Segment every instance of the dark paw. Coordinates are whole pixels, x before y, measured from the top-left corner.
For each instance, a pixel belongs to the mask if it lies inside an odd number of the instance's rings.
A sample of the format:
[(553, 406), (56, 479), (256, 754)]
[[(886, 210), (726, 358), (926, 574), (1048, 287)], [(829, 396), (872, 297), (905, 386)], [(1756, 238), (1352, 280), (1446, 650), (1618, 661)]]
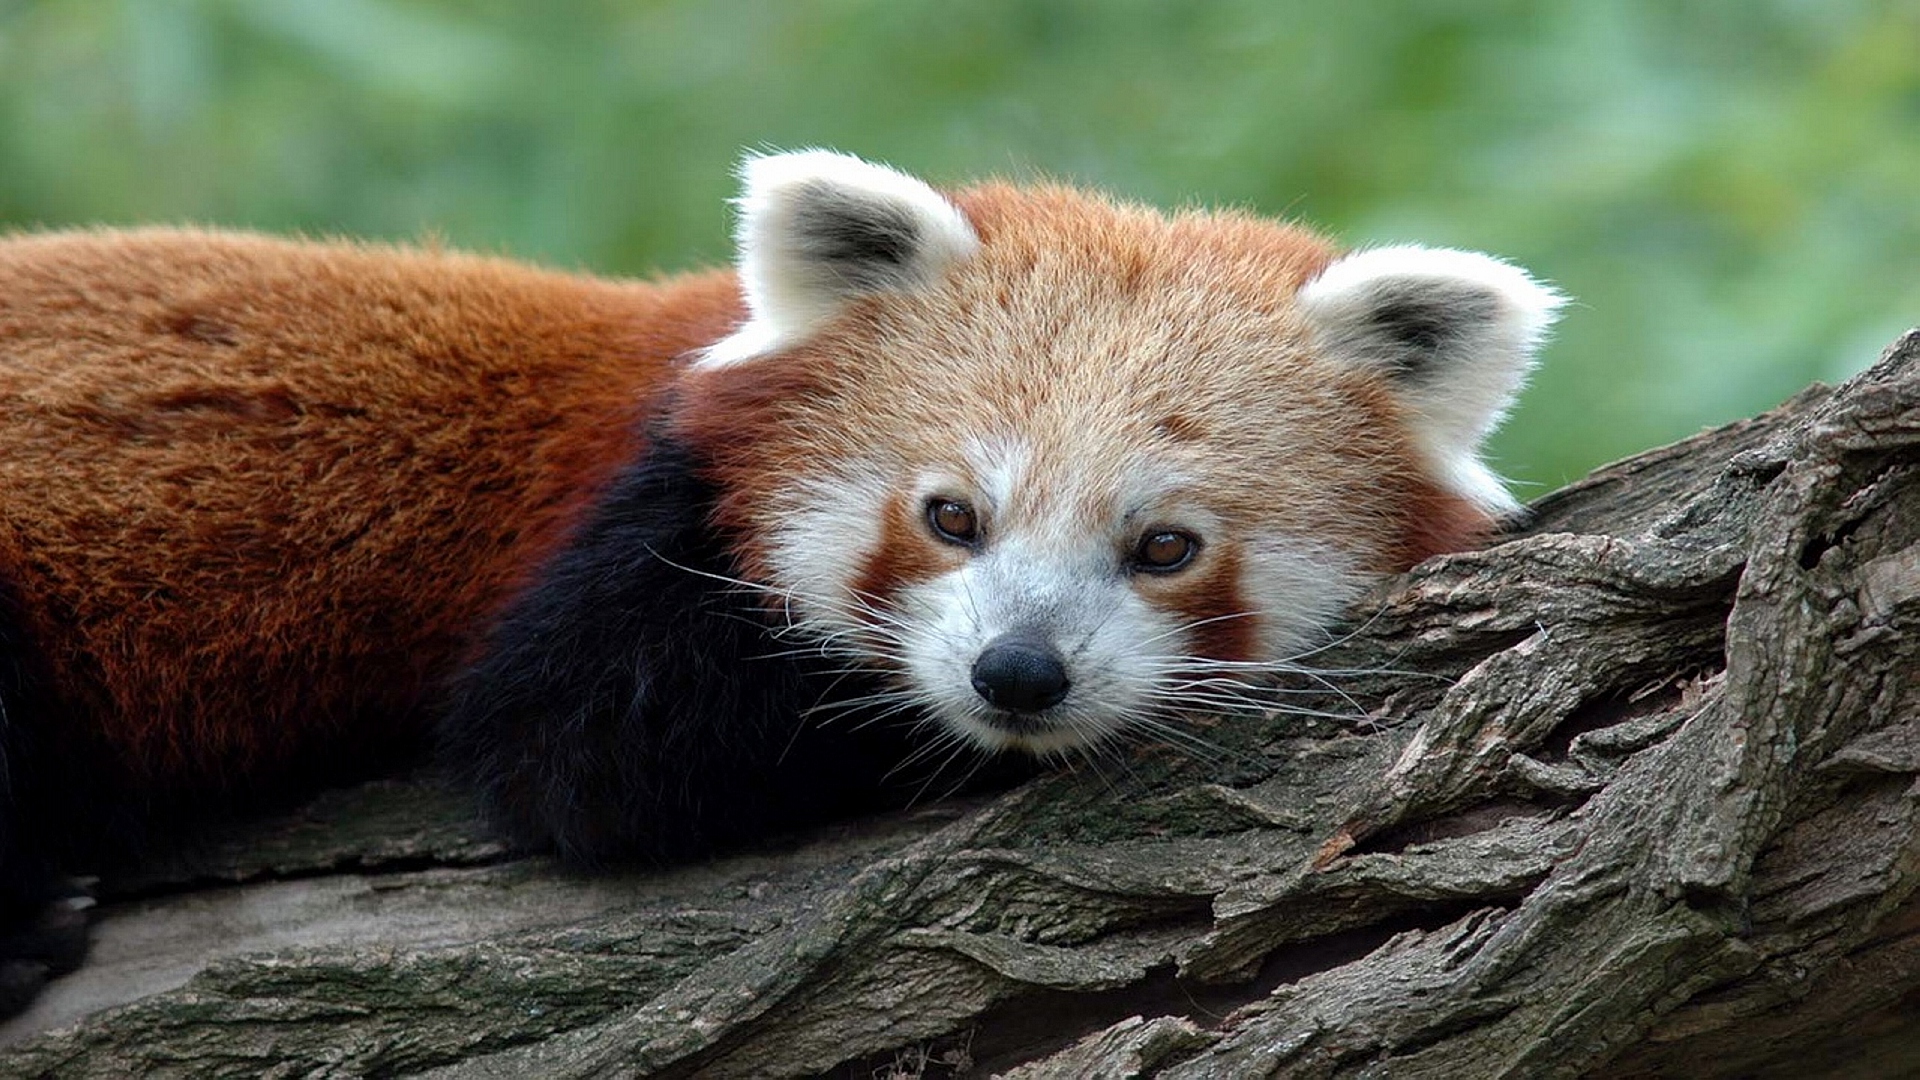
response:
[(37, 961), (0, 959), (0, 1020), (24, 1011), (30, 1006), (46, 983), (52, 976), (47, 964)]
[(49, 979), (72, 971), (83, 962), (88, 946), (89, 911), (95, 903), (83, 883), (64, 882), (50, 891), (41, 905), (27, 917), (0, 929), (0, 1018), (25, 1010)]

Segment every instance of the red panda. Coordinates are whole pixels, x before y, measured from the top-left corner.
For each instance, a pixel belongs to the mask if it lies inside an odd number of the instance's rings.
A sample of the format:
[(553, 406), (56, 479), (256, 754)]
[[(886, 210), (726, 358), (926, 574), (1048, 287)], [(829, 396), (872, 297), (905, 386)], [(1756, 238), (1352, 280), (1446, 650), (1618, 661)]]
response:
[[(0, 997), (74, 961), (42, 912), (61, 878), (166, 812), (222, 806), (369, 769), (432, 739), (512, 837), (584, 861), (694, 858), (822, 813), (866, 804), (909, 744), (1057, 754), (1161, 729), (1194, 689), (1307, 649), (1370, 580), (1472, 542), (1516, 506), (1478, 452), (1521, 383), (1561, 297), (1512, 265), (1480, 254), (1409, 246), (1343, 253), (1309, 231), (1236, 213), (1163, 214), (1062, 187), (981, 186), (949, 193), (849, 156), (815, 151), (753, 158), (743, 166), (737, 269), (642, 283), (603, 281), (444, 252), (194, 231), (64, 232), (0, 240), (0, 924)], [(822, 703), (882, 722), (806, 722)]]

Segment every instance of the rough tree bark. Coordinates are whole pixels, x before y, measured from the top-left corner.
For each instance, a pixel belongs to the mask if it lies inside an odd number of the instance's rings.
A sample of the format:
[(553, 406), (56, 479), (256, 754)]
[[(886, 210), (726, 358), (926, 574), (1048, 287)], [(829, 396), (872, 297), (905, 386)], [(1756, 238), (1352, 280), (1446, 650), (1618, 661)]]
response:
[(385, 784), (328, 797), (291, 820), (244, 829), (178, 863), (107, 883), (94, 962), (7, 1029), (0, 1075), (871, 1076), (875, 1075), (1429, 1077), (1920, 1075), (1920, 809), (1920, 636), (1920, 331), (1842, 388), (1813, 387), (1775, 411), (1615, 465), (1536, 503), (1531, 525), (1491, 549), (1433, 560), (1375, 595), (1356, 634), (1318, 659), (1330, 673), (1297, 686), (1301, 715), (1217, 721), (1203, 731), (1215, 753), (1160, 752), (1041, 779), (1002, 796), (849, 826), (770, 853), (659, 875), (582, 881), (504, 854), (467, 827), (463, 804), (425, 784)]

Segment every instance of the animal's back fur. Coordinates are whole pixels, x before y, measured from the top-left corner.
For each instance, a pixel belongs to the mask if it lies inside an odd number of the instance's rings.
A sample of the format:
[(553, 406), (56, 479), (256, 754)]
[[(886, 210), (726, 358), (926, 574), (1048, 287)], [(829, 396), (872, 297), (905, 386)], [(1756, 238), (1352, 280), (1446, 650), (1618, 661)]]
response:
[(0, 582), (12, 599), (14, 635), (59, 648), (35, 650), (31, 678), (63, 689), (52, 740), (85, 740), (84, 760), (142, 788), (220, 784), (233, 775), (261, 784), (319, 752), (350, 760), (373, 745), (416, 735), (404, 722), (517, 582), (554, 549), (613, 471), (642, 452), (639, 423), (675, 357), (722, 334), (738, 319), (737, 285), (723, 272), (653, 285), (592, 280), (469, 255), (183, 231), (14, 237), (0, 246)]
[(1563, 298), (1513, 265), (1476, 253), (1406, 245), (1343, 254), (1304, 228), (1230, 213), (1165, 215), (1081, 191), (989, 185), (946, 195), (905, 173), (819, 150), (752, 159), (743, 168), (738, 269), (650, 284), (602, 281), (439, 252), (177, 230), (0, 238), (0, 1015), (78, 960), (84, 926), (60, 872), (91, 872), (157, 815), (305, 791), (346, 771), (388, 770), (438, 722), (444, 755), (513, 838), (586, 862), (691, 858), (892, 797), (907, 769), (933, 774), (998, 749), (1074, 753), (1173, 736), (1187, 708), (1260, 709), (1255, 675), (1296, 668), (1369, 581), (1480, 537), (1517, 506), (1479, 455)]

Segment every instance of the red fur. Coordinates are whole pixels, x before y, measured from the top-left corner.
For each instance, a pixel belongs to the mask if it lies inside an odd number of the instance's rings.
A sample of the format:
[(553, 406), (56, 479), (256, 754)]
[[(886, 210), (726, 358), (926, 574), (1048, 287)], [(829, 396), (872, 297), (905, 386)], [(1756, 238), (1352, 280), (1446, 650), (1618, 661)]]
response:
[(741, 318), (732, 274), (717, 273), (652, 284), (610, 282), (535, 270), (503, 261), (414, 250), (179, 231), (25, 236), (0, 243), (0, 482), (0, 577), (24, 603), (23, 617), (77, 731), (111, 747), (128, 775), (169, 784), (272, 775), (321, 745), (336, 753), (384, 741), (531, 569), (562, 540), (613, 470), (643, 452), (635, 420), (661, 390), (674, 357), (720, 337)]
[[(1507, 505), (1466, 447), (1437, 444), (1434, 402), (1465, 414), (1498, 371), (1443, 401), (1407, 380), (1449, 355), (1417, 344), (1430, 312), (1368, 308), (1369, 262), (1340, 277), (1332, 244), (1304, 229), (1233, 213), (1164, 214), (1064, 188), (986, 185), (943, 199), (902, 175), (819, 153), (747, 164), (740, 251), (748, 288), (726, 271), (645, 283), (600, 280), (437, 251), (179, 230), (0, 237), (0, 834), (1, 1011), (46, 971), (44, 947), (14, 926), (53, 896), (56, 864), (143, 847), (140, 827), (397, 765), (439, 714), (442, 760), (481, 793), (507, 835), (584, 861), (677, 859), (721, 850), (820, 814), (876, 804), (907, 751), (876, 720), (914, 699), (951, 739), (1053, 753), (1111, 736), (1140, 710), (1179, 705), (1161, 672), (1232, 672), (1310, 640), (1376, 575), (1473, 542), (1494, 524), (1472, 499)], [(1484, 334), (1513, 381), (1557, 299), (1510, 267), (1456, 251), (1416, 257), (1489, 278), (1511, 312)], [(979, 605), (971, 550), (927, 527), (928, 494), (972, 500), (980, 524)], [(1201, 539), (1177, 573), (1128, 566), (1142, 533), (1177, 527)], [(772, 626), (739, 615), (742, 595), (760, 597), (815, 649), (770, 649)], [(875, 712), (835, 733), (805, 723), (814, 702)]]
[(720, 493), (714, 512), (716, 523), (738, 539), (736, 557), (742, 576), (757, 581), (768, 580), (767, 545), (769, 529), (779, 524), (764, 519), (771, 492), (810, 471), (807, 448), (790, 446), (782, 437), (794, 405), (819, 398), (840, 379), (840, 367), (828, 349), (776, 365), (746, 365), (714, 371), (694, 371), (683, 380), (670, 418), (675, 435), (707, 451), (712, 474)]
[[(125, 774), (170, 784), (273, 775), (322, 745), (341, 755), (389, 739), (531, 572), (564, 541), (615, 469), (645, 453), (638, 424), (676, 375), (675, 358), (720, 339), (744, 317), (730, 272), (654, 283), (610, 282), (430, 251), (181, 231), (15, 237), (0, 245), (0, 567), (79, 736), (110, 746)], [(978, 414), (976, 429), (987, 430), (1012, 400), (1043, 403), (1029, 425), (1046, 428), (1045, 402), (1101, 390), (1105, 369), (1076, 372), (1084, 387), (989, 385), (974, 401), (920, 400), (914, 387), (875, 390), (863, 373), (902, 328), (938, 336), (954, 312), (922, 297), (867, 297), (779, 361), (697, 371), (679, 381), (674, 431), (710, 457), (718, 523), (739, 539), (739, 571), (765, 581), (774, 494), (836, 452), (846, 428), (886, 425), (905, 446), (949, 437), (950, 408)], [(1123, 309), (1144, 296), (1229, 308), (1236, 320), (1196, 327), (1182, 349), (1229, 352), (1262, 335), (1298, 336), (1289, 296), (1334, 256), (1312, 233), (1230, 215), (1165, 217), (1062, 190), (989, 186), (956, 195), (984, 245), (951, 303), (995, 306), (1020, 287), (1052, 300), (1062, 286)], [(1243, 388), (1171, 386), (1135, 423), (1140, 441), (1249, 443), (1310, 415), (1325, 435), (1289, 449), (1288, 467), (1220, 477), (1220, 512), (1238, 522), (1337, 532), (1372, 570), (1391, 570), (1471, 542), (1491, 524), (1483, 513), (1418, 472), (1401, 409), (1378, 376), (1281, 365), (1291, 411), (1276, 418), (1245, 409)], [(902, 495), (855, 585), (877, 596), (943, 569), (959, 552), (938, 547)], [(1183, 582), (1159, 602), (1189, 621), (1244, 611), (1233, 551), (1223, 549), (1208, 580)], [(1252, 620), (1209, 623), (1195, 644), (1204, 655), (1238, 659), (1255, 653)], [(1099, 333), (1071, 298), (1034, 311), (1061, 324), (1028, 328), (1043, 346), (1054, 333)]]
[[(1178, 583), (1170, 598), (1170, 605), (1183, 625), (1192, 626), (1190, 649), (1193, 655), (1215, 660), (1242, 661), (1258, 659), (1258, 621), (1251, 616), (1253, 609), (1240, 590), (1242, 569), (1239, 552), (1229, 547), (1212, 560), (1203, 579)], [(1156, 591), (1149, 585), (1143, 590), (1150, 595)]]
[(1403, 570), (1436, 555), (1469, 549), (1485, 543), (1499, 528), (1499, 523), (1484, 510), (1461, 496), (1430, 482), (1415, 482), (1409, 485), (1403, 506), (1403, 541), (1388, 569)]
[[(781, 489), (841, 455), (848, 426), (872, 434), (893, 462), (951, 461), (955, 431), (985, 431), (1011, 416), (1048, 457), (1065, 460), (1088, 452), (1071, 438), (1084, 419), (1074, 403), (1106, 397), (1144, 410), (1138, 417), (1109, 416), (1110, 426), (1137, 429), (1136, 442), (1165, 441), (1171, 461), (1229, 465), (1209, 491), (1219, 510), (1243, 529), (1326, 536), (1368, 572), (1392, 572), (1477, 540), (1491, 524), (1483, 511), (1443, 489), (1421, 469), (1405, 407), (1381, 373), (1283, 362), (1236, 378), (1237, 361), (1212, 369), (1221, 386), (1164, 376), (1147, 357), (1086, 355), (1080, 339), (1110, 329), (1099, 313), (1168, 305), (1200, 295), (1215, 321), (1175, 326), (1176, 341), (1199, 354), (1226, 357), (1259, 352), (1258, 343), (1301, 336), (1292, 294), (1333, 260), (1337, 250), (1313, 232), (1232, 214), (1164, 215), (1062, 188), (987, 185), (951, 194), (979, 234), (981, 247), (935, 295), (861, 298), (809, 340), (772, 359), (692, 373), (676, 422), (682, 435), (713, 453), (721, 521), (742, 538), (743, 572), (764, 579), (767, 539), (783, 529)], [(918, 508), (895, 503), (883, 512), (880, 544), (862, 560), (851, 586), (872, 601), (951, 568), (954, 551), (929, 538)], [(1168, 579), (1155, 603), (1184, 619), (1246, 611), (1237, 584), (1238, 554), (1221, 549), (1214, 573)], [(1195, 647), (1204, 655), (1242, 660), (1257, 652), (1258, 621), (1250, 618), (1210, 623)], [(969, 361), (976, 352), (1000, 349), (1071, 357), (1056, 368), (1032, 368), (1029, 383), (968, 373), (1007, 369)], [(955, 325), (1003, 317), (1009, 309), (1028, 319), (1016, 340), (975, 342)], [(927, 352), (952, 371), (884, 366), (901, 341), (940, 343)], [(1266, 446), (1271, 434), (1313, 431), (1277, 454)], [(1217, 445), (1240, 445), (1243, 457), (1208, 452)]]
[(859, 575), (854, 579), (853, 592), (859, 600), (877, 606), (888, 606), (901, 586), (957, 568), (967, 557), (967, 549), (934, 539), (928, 535), (924, 508), (904, 493), (896, 493), (884, 510), (879, 542), (867, 555)]

